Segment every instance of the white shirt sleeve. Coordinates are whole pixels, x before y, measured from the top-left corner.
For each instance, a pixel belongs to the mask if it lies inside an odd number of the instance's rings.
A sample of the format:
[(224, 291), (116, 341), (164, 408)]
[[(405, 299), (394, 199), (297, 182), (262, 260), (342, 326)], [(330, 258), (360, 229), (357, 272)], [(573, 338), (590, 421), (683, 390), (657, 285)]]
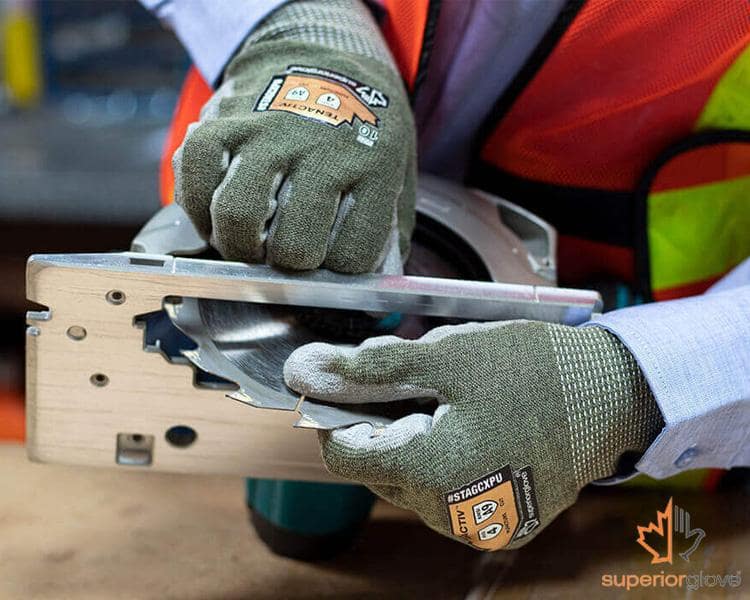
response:
[(615, 334), (632, 352), (650, 385), (665, 421), (665, 427), (635, 467), (654, 478), (664, 478), (688, 469), (703, 467), (726, 468), (750, 465), (750, 258), (702, 296), (625, 308), (598, 316), (585, 326), (603, 327)]
[(269, 14), (288, 0), (139, 0), (143, 5), (172, 28), (188, 52), (197, 68), (208, 82), (212, 85), (216, 83), (229, 60), (255, 26)]

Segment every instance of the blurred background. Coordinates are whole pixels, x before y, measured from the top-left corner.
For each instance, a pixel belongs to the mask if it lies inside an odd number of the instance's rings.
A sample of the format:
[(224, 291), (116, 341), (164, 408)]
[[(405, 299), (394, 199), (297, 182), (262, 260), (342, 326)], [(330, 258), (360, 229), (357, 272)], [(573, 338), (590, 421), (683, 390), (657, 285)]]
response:
[(0, 0), (0, 439), (21, 439), (23, 434), (23, 360), (25, 295), (24, 286), (25, 259), (32, 253), (126, 250), (134, 232), (158, 208), (158, 162), (166, 130), (189, 59), (176, 38), (135, 0)]

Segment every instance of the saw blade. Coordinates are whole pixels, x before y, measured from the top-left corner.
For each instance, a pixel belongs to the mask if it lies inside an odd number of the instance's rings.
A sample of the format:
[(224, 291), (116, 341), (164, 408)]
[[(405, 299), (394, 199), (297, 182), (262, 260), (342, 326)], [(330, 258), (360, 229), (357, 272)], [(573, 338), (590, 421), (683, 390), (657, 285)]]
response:
[(196, 349), (182, 351), (183, 355), (199, 369), (232, 382), (239, 387), (229, 397), (258, 408), (298, 411), (301, 416), (296, 426), (309, 428), (328, 429), (364, 422), (370, 423), (375, 429), (382, 428), (394, 419), (387, 414), (395, 412), (379, 404), (360, 404), (353, 408), (341, 408), (301, 397), (286, 386), (283, 379), (283, 364), (296, 348), (315, 341), (339, 344), (356, 344), (374, 335), (392, 333), (405, 338), (418, 337), (433, 326), (447, 320), (418, 316), (384, 315), (374, 316), (363, 312), (331, 309), (323, 309), (190, 298), (184, 298), (180, 302), (166, 303), (164, 308), (173, 324), (196, 343)]
[[(174, 325), (198, 345), (194, 350), (185, 350), (181, 353), (199, 369), (234, 383), (239, 388), (227, 396), (255, 407), (300, 412), (297, 427), (329, 429), (360, 423), (370, 423), (376, 432), (400, 416), (425, 410), (429, 405), (424, 399), (403, 403), (386, 403), (337, 406), (301, 397), (284, 384), (283, 365), (294, 349), (311, 342), (355, 345), (374, 335), (393, 334), (406, 339), (415, 339), (438, 325), (460, 323), (464, 320), (414, 315), (376, 315), (360, 311), (189, 298), (185, 298), (179, 303), (164, 305)], [(467, 244), (433, 222), (427, 223), (419, 214), (410, 255), (404, 270), (407, 275), (470, 280), (490, 280), (486, 266)], [(535, 283), (541, 281), (533, 274), (524, 275)], [(519, 260), (510, 252), (509, 260)]]

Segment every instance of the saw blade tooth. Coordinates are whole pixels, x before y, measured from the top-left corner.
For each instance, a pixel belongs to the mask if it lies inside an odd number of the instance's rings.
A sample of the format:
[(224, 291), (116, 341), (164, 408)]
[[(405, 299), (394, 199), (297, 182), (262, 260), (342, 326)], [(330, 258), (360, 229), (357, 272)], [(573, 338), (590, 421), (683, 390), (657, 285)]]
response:
[(193, 363), (195, 364), (199, 360), (199, 352), (196, 350), (190, 350), (184, 349), (180, 351), (183, 356)]
[(344, 408), (322, 404), (306, 399), (300, 403), (298, 411), (301, 417), (296, 426), (310, 428), (328, 430), (359, 424), (368, 424), (374, 429), (383, 428), (394, 421), (388, 418), (364, 413), (355, 412), (350, 408)]
[(321, 426), (321, 425), (312, 419), (305, 415), (301, 415), (300, 417), (294, 425), (295, 428), (314, 429), (318, 430), (322, 429), (325, 430), (326, 428)]
[(245, 394), (241, 389), (236, 391), (225, 394), (228, 398), (247, 404), (255, 406), (253, 399), (249, 395)]

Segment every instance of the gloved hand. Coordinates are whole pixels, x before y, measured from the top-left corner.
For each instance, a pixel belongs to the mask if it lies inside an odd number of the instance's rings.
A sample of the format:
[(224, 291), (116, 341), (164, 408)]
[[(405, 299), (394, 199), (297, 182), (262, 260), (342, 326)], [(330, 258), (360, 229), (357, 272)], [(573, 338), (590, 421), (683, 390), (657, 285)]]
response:
[(228, 65), (222, 84), (202, 110), (200, 122), (191, 126), (173, 161), (176, 203), (181, 204), (201, 234), (228, 260), (265, 261), (289, 269), (325, 268), (350, 273), (378, 270), (387, 258), (399, 267), (406, 256), (414, 222), (415, 184), (415, 135), (413, 119), (404, 86), (372, 17), (360, 2), (315, 0), (286, 3), (259, 26)]
[(367, 423), (320, 434), (324, 463), (332, 473), (363, 483), (385, 499), (418, 513), (431, 528), (484, 550), (518, 547), (528, 541), (575, 500), (580, 489), (591, 481), (616, 474), (619, 459), (628, 451), (643, 453), (662, 428), (662, 418), (652, 394), (633, 357), (615, 336), (598, 327), (580, 328), (526, 321), (440, 326), (414, 342), (391, 336), (373, 338), (354, 349), (315, 343), (297, 349), (286, 362), (284, 373), (288, 386), (309, 397), (344, 404), (431, 397), (441, 402), (434, 415), (414, 414), (401, 418), (375, 436)]

